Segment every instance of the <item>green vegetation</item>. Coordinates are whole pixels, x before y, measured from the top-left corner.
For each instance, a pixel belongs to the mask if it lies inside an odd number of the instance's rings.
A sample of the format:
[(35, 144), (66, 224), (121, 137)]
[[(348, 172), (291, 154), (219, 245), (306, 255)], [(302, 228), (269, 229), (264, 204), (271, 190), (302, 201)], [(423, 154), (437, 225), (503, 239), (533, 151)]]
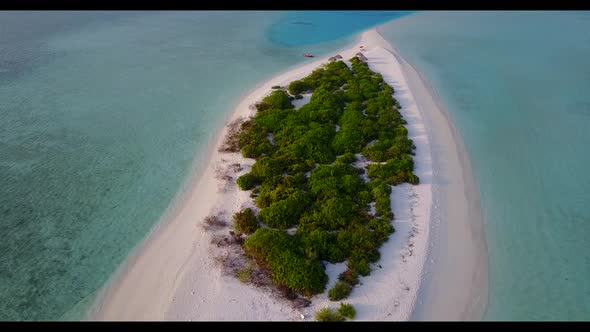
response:
[(250, 173), (248, 173), (238, 177), (237, 182), (238, 186), (243, 190), (249, 190), (253, 188), (256, 184), (256, 178)]
[(256, 104), (257, 111), (263, 111), (269, 109), (281, 109), (294, 108), (288, 95), (285, 91), (281, 90), (275, 90), (268, 96), (264, 98), (261, 102)]
[(354, 307), (350, 304), (346, 303), (341, 303), (339, 308), (338, 311), (342, 316), (347, 318), (352, 319), (356, 316), (356, 311)]
[[(251, 190), (255, 205), (260, 209), (257, 220), (252, 212), (242, 211), (234, 217), (234, 228), (243, 233), (255, 232), (244, 241), (245, 252), (261, 266), (266, 267), (276, 283), (309, 296), (325, 291), (327, 278), (321, 262), (347, 262), (347, 270), (339, 276), (339, 282), (328, 292), (331, 300), (345, 299), (358, 282), (358, 276), (370, 275), (371, 265), (380, 259), (379, 248), (395, 230), (391, 224), (393, 217), (390, 200), (391, 186), (404, 182), (417, 184), (419, 180), (413, 172), (414, 165), (412, 159), (414, 144), (408, 139), (404, 121), (399, 112), (400, 105), (392, 96), (394, 91), (379, 74), (370, 71), (366, 63), (352, 58), (352, 71), (341, 61), (332, 62), (317, 69), (304, 79), (292, 82), (288, 87), (288, 92), (282, 89), (275, 90), (256, 105), (257, 113), (253, 118), (241, 124), (238, 141), (243, 157), (256, 159), (250, 172), (239, 177), (236, 181), (242, 190)], [(361, 176), (365, 170), (353, 166), (359, 154), (373, 162), (367, 168), (370, 181), (366, 183)], [(295, 111), (290, 101), (308, 90), (313, 91), (309, 102)], [(284, 230), (297, 226), (294, 236)], [(369, 213), (372, 203), (375, 207), (375, 215)], [(266, 226), (259, 229), (258, 220)], [(325, 317), (330, 317), (331, 312), (324, 312)]]
[(354, 307), (350, 304), (346, 303), (341, 303), (338, 310), (331, 308), (323, 308), (316, 312), (315, 317), (316, 321), (327, 322), (338, 322), (345, 321), (346, 318), (350, 319), (354, 319), (356, 315), (356, 311)]
[(260, 211), (260, 219), (269, 226), (274, 228), (285, 229), (297, 224), (298, 220), (301, 215), (309, 205), (310, 202), (309, 195), (299, 190), (295, 190), (294, 193), (285, 199), (273, 203)]
[(311, 88), (308, 84), (301, 80), (296, 80), (298, 81), (294, 81), (289, 84), (288, 89), (289, 93), (293, 95), (297, 95), (305, 92)]
[(339, 275), (339, 281), (342, 281), (351, 285), (355, 285), (359, 283), (358, 277), (358, 273), (357, 271), (348, 269)]
[(343, 280), (338, 280), (334, 287), (330, 289), (328, 294), (331, 301), (338, 301), (348, 297), (348, 296), (352, 290), (352, 286), (346, 282), (342, 281)]
[(255, 232), (259, 227), (259, 223), (254, 213), (249, 207), (244, 210), (236, 213), (233, 217), (233, 222), (234, 228), (238, 233), (242, 234), (251, 234)]
[(279, 284), (284, 285), (295, 291), (300, 291), (310, 296), (313, 294), (323, 292), (328, 278), (324, 270), (318, 261), (310, 259), (306, 257), (297, 239), (281, 231), (270, 229), (260, 228), (244, 242), (244, 248), (247, 254), (254, 258), (258, 263), (267, 265), (271, 270), (273, 279)]
[(345, 319), (341, 313), (337, 310), (330, 308), (323, 308), (316, 312), (315, 317), (316, 321), (325, 322), (331, 322), (344, 321)]
[(413, 160), (409, 155), (404, 154), (397, 157), (390, 159), (384, 164), (373, 164), (368, 167), (368, 177), (382, 180), (389, 184), (394, 185), (404, 182), (409, 182), (414, 184), (418, 184), (418, 177), (412, 173), (414, 167)]

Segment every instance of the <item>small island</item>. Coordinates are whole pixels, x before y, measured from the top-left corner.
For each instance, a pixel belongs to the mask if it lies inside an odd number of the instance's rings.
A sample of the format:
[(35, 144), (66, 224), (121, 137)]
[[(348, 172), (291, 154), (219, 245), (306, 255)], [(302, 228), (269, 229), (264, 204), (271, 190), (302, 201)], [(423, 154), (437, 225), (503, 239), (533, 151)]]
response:
[[(380, 258), (379, 248), (394, 231), (394, 214), (391, 209), (391, 187), (405, 182), (418, 185), (419, 179), (413, 172), (415, 144), (408, 138), (406, 123), (399, 111), (401, 105), (393, 96), (395, 91), (380, 74), (370, 70), (363, 55), (359, 53), (349, 61), (349, 65), (342, 61), (332, 61), (313, 71), (309, 76), (292, 82), (286, 87), (274, 86), (270, 94), (254, 105), (256, 112), (253, 117), (232, 123), (220, 152), (241, 152), (243, 157), (255, 160), (249, 172), (238, 177), (236, 182), (241, 190), (251, 191), (253, 207), (241, 210), (233, 216), (233, 230), (225, 241), (237, 244), (244, 259), (239, 263), (226, 261), (235, 276), (244, 282), (276, 289), (299, 306), (307, 306), (312, 295), (325, 292), (328, 281), (324, 263), (346, 263), (347, 269), (339, 275), (335, 286), (329, 290), (329, 297), (333, 302), (345, 299), (359, 281), (358, 276), (367, 276)], [(211, 215), (205, 224), (213, 227), (217, 219)], [(222, 242), (221, 238), (214, 238), (213, 242)]]
[[(416, 70), (374, 29), (363, 32), (354, 45), (276, 75), (244, 94), (213, 137), (205, 158), (195, 159), (195, 169), (161, 221), (102, 291), (88, 316), (93, 320), (128, 320), (341, 321), (345, 320), (404, 321), (419, 317), (478, 317), (479, 303), (485, 303), (485, 291), (478, 277), (485, 277), (485, 250), (479, 251), (474, 240), (466, 193), (465, 175), (469, 168), (462, 163), (461, 146), (434, 93)], [(461, 264), (443, 267), (438, 260), (448, 249), (461, 254)], [(441, 251), (438, 237), (447, 229), (453, 241)], [(426, 289), (438, 284), (436, 297)], [(452, 294), (454, 306), (444, 305)], [(473, 290), (482, 290), (481, 296), (474, 296)], [(430, 142), (436, 142), (436, 150), (431, 151)]]

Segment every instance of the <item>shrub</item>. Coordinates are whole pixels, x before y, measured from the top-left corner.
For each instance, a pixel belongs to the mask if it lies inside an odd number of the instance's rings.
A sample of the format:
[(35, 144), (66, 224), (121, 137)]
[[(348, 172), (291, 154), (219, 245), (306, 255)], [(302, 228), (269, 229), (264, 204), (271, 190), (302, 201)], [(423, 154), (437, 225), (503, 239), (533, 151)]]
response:
[(360, 152), (362, 147), (366, 144), (367, 140), (363, 133), (363, 128), (366, 123), (362, 112), (362, 104), (359, 102), (351, 102), (345, 109), (343, 114), (339, 121), (340, 123), (340, 129), (335, 136), (332, 145), (337, 154), (342, 154), (347, 152), (352, 153), (356, 153)]
[(353, 286), (359, 283), (358, 275), (358, 272), (355, 271), (350, 269), (347, 269), (347, 270), (343, 272), (339, 275), (338, 279), (348, 284)]
[(370, 267), (368, 263), (364, 258), (359, 260), (351, 257), (348, 262), (348, 267), (349, 269), (357, 271), (359, 275), (364, 276), (368, 276), (370, 273)]
[(254, 188), (257, 183), (257, 178), (250, 173), (248, 173), (238, 177), (237, 181), (236, 181), (241, 190), (249, 190), (253, 188)]
[(273, 203), (268, 207), (261, 210), (259, 216), (262, 221), (269, 226), (275, 228), (285, 229), (297, 224), (298, 219), (305, 209), (309, 207), (310, 202), (308, 195), (297, 189), (291, 196), (286, 199)]
[(256, 124), (261, 128), (260, 131), (266, 133), (271, 132), (275, 133), (279, 131), (287, 124), (289, 120), (296, 116), (293, 112), (296, 110), (286, 109), (270, 109), (265, 111), (257, 113), (255, 119)]
[(279, 161), (275, 159), (266, 156), (257, 160), (253, 165), (251, 170), (251, 174), (258, 179), (262, 181), (269, 178), (282, 174), (283, 170)]
[(302, 80), (297, 80), (292, 82), (288, 85), (288, 89), (289, 93), (293, 95), (297, 95), (305, 92), (311, 89), (311, 87), (309, 84)]
[(328, 295), (330, 300), (333, 301), (338, 301), (348, 297), (348, 296), (352, 290), (352, 287), (347, 283), (340, 280), (338, 280), (333, 288), (329, 290)]
[(331, 140), (334, 134), (333, 127), (330, 125), (313, 122), (308, 126), (287, 127), (275, 136), (276, 143), (281, 146), (275, 154), (276, 158), (285, 161), (292, 163), (299, 163), (302, 161), (310, 161), (320, 163), (330, 163), (336, 158), (330, 146)]
[(284, 109), (293, 108), (291, 101), (288, 94), (282, 90), (274, 90), (270, 95), (266, 97), (260, 102), (256, 104), (257, 111), (263, 111), (269, 109), (275, 108), (280, 109)]
[(356, 156), (352, 153), (349, 152), (344, 154), (339, 157), (338, 156), (337, 162), (340, 163), (346, 164), (350, 164), (356, 161), (358, 161), (357, 160)]
[(272, 144), (265, 139), (266, 141), (262, 142), (258, 144), (254, 143), (250, 143), (243, 146), (242, 149), (242, 156), (246, 158), (254, 158), (252, 159), (258, 158), (263, 155), (268, 153), (273, 150), (273, 148)]
[[(319, 198), (323, 199), (344, 195), (355, 196), (358, 191), (364, 189), (364, 183), (357, 173), (357, 171), (352, 165), (338, 163), (332, 166), (328, 165), (321, 165), (311, 172), (309, 183), (310, 191)], [(345, 179), (347, 181), (341, 181)]]
[(381, 180), (372, 180), (368, 185), (375, 200), (376, 204), (376, 212), (377, 216), (385, 217), (389, 217), (391, 213), (391, 203), (390, 199), (391, 191), (391, 187)]
[(281, 89), (281, 86), (279, 85), (274, 85), (276, 86), (272, 86), (272, 89)]
[(356, 314), (356, 310), (355, 309), (351, 304), (345, 303), (341, 303), (339, 308), (338, 311), (339, 312), (341, 316), (351, 319), (353, 319), (354, 318)]
[[(373, 161), (382, 162), (395, 158), (400, 158), (404, 154), (408, 154), (412, 153), (413, 149), (413, 144), (411, 140), (407, 139), (407, 137), (396, 137), (392, 139), (381, 139), (377, 141), (374, 145), (364, 148), (362, 152), (364, 156)], [(388, 133), (382, 133), (382, 136), (392, 136)]]
[[(342, 97), (341, 99), (340, 96), (332, 91), (328, 85), (322, 84), (314, 91), (310, 98), (309, 105), (318, 109), (323, 109), (340, 110), (344, 107), (345, 101)], [(341, 112), (338, 112), (333, 115), (340, 116)], [(332, 120), (336, 121), (337, 117)]]
[(373, 230), (373, 234), (376, 240), (380, 242), (380, 243), (385, 242), (394, 231), (393, 227), (387, 219), (381, 217), (372, 219), (368, 222), (368, 226)]
[(333, 230), (344, 227), (358, 217), (358, 213), (355, 209), (355, 204), (350, 196), (340, 195), (341, 196), (332, 197), (322, 201), (316, 221), (320, 225), (329, 230)]
[(368, 174), (369, 178), (375, 178), (380, 179), (392, 185), (395, 185), (408, 180), (408, 174), (412, 174), (414, 166), (412, 158), (409, 155), (405, 154), (402, 156), (389, 160), (384, 164), (371, 164), (368, 168)]
[(333, 263), (343, 262), (347, 257), (340, 247), (334, 234), (331, 234), (324, 230), (320, 229), (316, 229), (309, 231), (304, 231), (304, 227), (300, 227), (297, 233), (304, 247), (311, 249), (306, 254), (311, 258), (315, 258)]
[(409, 173), (407, 176), (407, 180), (410, 184), (414, 184), (415, 185), (419, 184), (419, 177), (412, 173)]
[(299, 291), (303, 292), (307, 295), (311, 295), (323, 292), (325, 288), (328, 278), (323, 268), (317, 260), (308, 259), (304, 256), (302, 248), (295, 238), (281, 231), (263, 228), (259, 228), (256, 232), (245, 241), (244, 246), (245, 252), (253, 258), (266, 264), (270, 269), (273, 279), (278, 283), (286, 286), (295, 291)]
[(260, 208), (267, 208), (272, 204), (279, 201), (289, 198), (298, 188), (288, 187), (282, 184), (276, 185), (266, 182), (259, 187), (259, 194), (255, 201), (256, 206)]
[(361, 206), (366, 206), (371, 203), (372, 199), (372, 197), (369, 191), (363, 190), (358, 193), (358, 197), (359, 203)]
[(316, 312), (315, 317), (316, 321), (325, 322), (329, 322), (344, 321), (345, 319), (340, 312), (334, 309), (330, 308), (323, 308)]
[(258, 221), (256, 217), (250, 208), (247, 208), (244, 210), (233, 215), (233, 222), (234, 228), (238, 233), (251, 234), (256, 231), (259, 227)]

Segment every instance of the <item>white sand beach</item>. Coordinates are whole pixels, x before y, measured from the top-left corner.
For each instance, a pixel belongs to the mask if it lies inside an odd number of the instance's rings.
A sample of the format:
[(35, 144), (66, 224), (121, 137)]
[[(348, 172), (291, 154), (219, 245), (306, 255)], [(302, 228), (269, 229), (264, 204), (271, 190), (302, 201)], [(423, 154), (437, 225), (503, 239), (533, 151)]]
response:
[[(483, 258), (478, 236), (482, 236), (469, 222), (477, 211), (470, 210), (472, 197), (466, 183), (462, 156), (451, 126), (411, 67), (394, 55), (394, 50), (378, 33), (375, 28), (363, 33), (353, 46), (330, 55), (340, 54), (346, 60), (354, 56), (363, 44), (370, 68), (380, 73), (395, 90), (395, 97), (402, 105), (401, 113), (407, 121), (409, 136), (416, 144), (415, 171), (422, 182), (416, 186), (406, 184), (394, 187), (392, 194), (392, 209), (395, 215), (395, 232), (381, 249), (381, 258), (369, 277), (361, 277), (361, 282), (345, 301), (354, 305), (357, 310), (356, 320), (463, 319), (472, 319), (481, 313), (474, 308), (474, 300), (484, 303), (483, 275), (487, 276), (487, 261)], [(224, 276), (212, 257), (218, 249), (210, 244), (212, 233), (204, 231), (201, 224), (207, 215), (222, 212), (229, 223), (234, 212), (252, 204), (249, 192), (241, 191), (235, 184), (236, 177), (249, 171), (254, 160), (244, 158), (238, 153), (219, 153), (218, 149), (228, 131), (226, 126), (218, 132), (210, 149), (208, 163), (186, 183), (182, 193), (159, 223), (119, 269), (102, 291), (89, 315), (88, 320), (180, 320), (193, 321), (216, 320), (242, 321), (253, 320), (303, 320), (312, 320), (315, 310), (327, 305), (335, 307), (339, 304), (327, 300), (327, 290), (334, 284), (336, 276), (344, 269), (344, 264), (328, 265), (330, 280), (325, 293), (312, 298), (312, 306), (301, 309), (293, 309), (290, 302), (276, 298), (264, 291), (242, 283), (234, 277)], [(308, 75), (329, 57), (323, 57), (283, 73), (260, 85), (243, 98), (229, 117), (227, 123), (255, 112), (250, 106), (272, 91), (271, 86), (284, 85)], [(230, 173), (232, 181), (219, 180), (218, 173), (238, 162), (243, 169)], [(414, 308), (421, 313), (415, 317)]]
[(395, 54), (398, 62), (401, 66), (409, 88), (413, 93), (429, 138), (432, 161), (432, 189), (433, 201), (427, 257), (422, 273), (422, 282), (410, 320), (480, 320), (483, 316), (487, 302), (488, 288), (488, 258), (478, 189), (474, 181), (469, 160), (461, 138), (436, 92), (419, 71), (399, 55), (399, 51), (392, 47), (391, 51)]

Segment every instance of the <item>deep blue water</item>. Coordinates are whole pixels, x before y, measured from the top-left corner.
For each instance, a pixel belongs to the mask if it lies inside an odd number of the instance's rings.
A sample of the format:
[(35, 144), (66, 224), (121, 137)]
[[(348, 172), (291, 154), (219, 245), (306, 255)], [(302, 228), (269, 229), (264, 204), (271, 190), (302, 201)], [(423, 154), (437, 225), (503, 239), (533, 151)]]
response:
[[(40, 320), (81, 319), (100, 288), (164, 213), (194, 166), (198, 167), (211, 137), (239, 98), (257, 83), (306, 60), (300, 54), (308, 52), (321, 55), (341, 48), (352, 40), (353, 33), (395, 17), (395, 13), (376, 14), (357, 12), (326, 13), (318, 12), (288, 13), (276, 12), (0, 12), (0, 235), (0, 320)], [(313, 25), (292, 25), (294, 18)]]
[(269, 40), (278, 45), (291, 47), (307, 45), (337, 40), (344, 38), (373, 26), (379, 25), (391, 20), (412, 14), (412, 11), (289, 11), (282, 18), (270, 26), (266, 33)]

